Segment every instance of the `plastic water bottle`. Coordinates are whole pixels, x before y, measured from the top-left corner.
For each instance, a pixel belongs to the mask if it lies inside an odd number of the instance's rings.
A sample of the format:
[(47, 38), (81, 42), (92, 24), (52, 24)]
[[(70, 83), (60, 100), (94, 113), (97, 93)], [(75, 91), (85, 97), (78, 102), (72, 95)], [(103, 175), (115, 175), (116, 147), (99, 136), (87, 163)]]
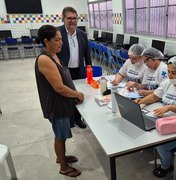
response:
[(112, 108), (112, 112), (115, 113), (116, 113), (117, 105), (116, 98), (115, 97), (115, 93), (117, 93), (117, 87), (111, 87), (111, 96)]
[(86, 71), (87, 81), (88, 85), (89, 83), (90, 85), (93, 78), (93, 73), (91, 65), (87, 65)]
[(107, 89), (107, 84), (106, 79), (100, 79), (100, 91), (102, 95)]

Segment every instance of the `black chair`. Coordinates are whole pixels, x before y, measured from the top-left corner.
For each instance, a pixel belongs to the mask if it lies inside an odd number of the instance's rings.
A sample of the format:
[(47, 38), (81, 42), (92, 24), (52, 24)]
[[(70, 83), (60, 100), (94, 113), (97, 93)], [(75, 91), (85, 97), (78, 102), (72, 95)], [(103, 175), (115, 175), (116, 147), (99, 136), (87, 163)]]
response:
[(105, 42), (107, 45), (112, 44), (113, 40), (113, 33), (111, 33), (107, 32), (106, 35), (106, 41)]
[(86, 27), (84, 26), (77, 26), (77, 28), (78, 28), (84, 32), (86, 32)]
[(163, 53), (164, 53), (165, 43), (164, 41), (154, 40), (152, 40), (152, 45), (151, 46), (157, 49)]
[(111, 44), (113, 45), (109, 45), (114, 49), (119, 49), (123, 47), (124, 37), (124, 35), (122, 34), (117, 34), (116, 37), (116, 42), (114, 43)]
[(130, 37), (129, 44), (124, 44), (123, 47), (124, 49), (129, 50), (130, 47), (134, 44), (138, 44), (139, 40), (139, 37), (131, 36)]
[(95, 30), (94, 29), (93, 35), (93, 39), (96, 40), (97, 39), (99, 35), (99, 31)]

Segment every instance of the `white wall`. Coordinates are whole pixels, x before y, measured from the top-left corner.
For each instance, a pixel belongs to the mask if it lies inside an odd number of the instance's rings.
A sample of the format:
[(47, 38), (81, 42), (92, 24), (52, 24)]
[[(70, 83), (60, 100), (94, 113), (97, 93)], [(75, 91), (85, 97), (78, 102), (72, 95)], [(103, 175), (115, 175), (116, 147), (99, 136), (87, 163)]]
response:
[(76, 9), (79, 15), (80, 14), (87, 14), (87, 0), (40, 0), (42, 1), (43, 13), (46, 14), (56, 14), (61, 13), (63, 8), (66, 6), (70, 6)]
[[(87, 11), (88, 13), (87, 6), (87, 0), (41, 0), (43, 12), (43, 15), (57, 15), (61, 16), (62, 12), (62, 9), (67, 6), (71, 6), (75, 8), (77, 10), (78, 14), (78, 16), (86, 16), (87, 18)], [(64, 24), (60, 21), (61, 22), (37, 23), (30, 22), (26, 23), (13, 23), (11, 19), (11, 23), (1, 23), (1, 20), (0, 23), (0, 30), (11, 30), (12, 34), (12, 35), (14, 38), (18, 38), (25, 35), (26, 36), (30, 36), (30, 29), (37, 29), (44, 24), (51, 24), (55, 26), (58, 26)], [(6, 20), (6, 16), (7, 14), (4, 0), (0, 0), (0, 19), (1, 17)], [(87, 22), (85, 19), (82, 23), (79, 19), (78, 24), (80, 26), (86, 26), (87, 28)], [(23, 16), (24, 16), (24, 14), (20, 15)], [(18, 16), (17, 13), (16, 16)], [(11, 14), (10, 17), (12, 16)]]
[[(88, 15), (88, 13), (87, 0), (41, 0), (43, 9), (43, 14), (61, 14), (62, 10), (65, 6), (72, 6), (77, 10), (78, 14), (84, 14)], [(137, 36), (139, 37), (139, 43), (143, 44), (146, 48), (147, 47), (151, 46), (151, 43), (152, 39), (162, 40), (166, 42), (165, 49), (165, 53), (174, 54), (176, 54), (176, 43), (175, 39), (167, 39), (158, 37), (150, 36), (143, 36), (135, 34), (129, 34), (125, 34), (124, 42), (128, 44), (130, 35)], [(22, 35), (30, 35), (30, 31), (28, 30), (35, 28), (39, 28), (39, 27), (44, 24), (38, 23), (25, 23), (21, 24), (0, 24), (0, 29), (2, 30), (11, 29), (13, 37), (19, 37)], [(118, 33), (124, 34), (123, 19), (124, 21), (123, 12), (123, 4), (124, 0), (112, 0), (113, 12), (114, 13), (122, 13), (122, 24), (113, 24), (114, 42), (115, 40), (117, 32)], [(5, 4), (4, 0), (0, 0), (0, 16), (4, 16), (6, 15), (6, 11)], [(89, 38), (92, 38), (93, 32), (94, 29), (88, 28), (87, 29)], [(86, 22), (80, 22), (79, 20), (78, 25), (83, 26), (85, 26), (89, 27), (89, 24)], [(58, 22), (60, 23), (53, 23), (53, 25), (57, 26), (62, 24), (62, 22)]]
[(6, 14), (5, 1), (4, 0), (0, 0), (0, 13), (1, 15)]

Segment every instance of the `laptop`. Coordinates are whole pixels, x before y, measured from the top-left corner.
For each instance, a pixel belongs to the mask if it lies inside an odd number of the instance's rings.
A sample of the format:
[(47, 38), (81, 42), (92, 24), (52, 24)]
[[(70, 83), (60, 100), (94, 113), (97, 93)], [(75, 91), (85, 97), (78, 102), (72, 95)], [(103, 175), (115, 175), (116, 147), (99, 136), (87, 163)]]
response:
[(140, 105), (125, 97), (120, 95), (120, 94), (115, 93), (115, 95), (117, 103), (120, 113), (122, 117), (138, 127), (145, 131), (149, 131), (150, 130), (155, 129), (155, 122), (158, 117), (147, 116), (146, 114), (150, 111), (146, 110), (142, 111)]

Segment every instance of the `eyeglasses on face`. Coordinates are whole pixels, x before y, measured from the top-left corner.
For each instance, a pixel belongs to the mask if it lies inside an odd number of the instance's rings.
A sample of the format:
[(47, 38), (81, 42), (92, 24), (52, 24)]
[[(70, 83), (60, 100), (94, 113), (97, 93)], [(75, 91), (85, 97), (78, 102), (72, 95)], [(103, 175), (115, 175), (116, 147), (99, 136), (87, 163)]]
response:
[(76, 17), (67, 17), (66, 19), (69, 21), (77, 21), (79, 19)]
[(148, 58), (144, 60), (145, 65), (147, 62), (148, 64), (148, 62), (151, 57), (148, 57)]

